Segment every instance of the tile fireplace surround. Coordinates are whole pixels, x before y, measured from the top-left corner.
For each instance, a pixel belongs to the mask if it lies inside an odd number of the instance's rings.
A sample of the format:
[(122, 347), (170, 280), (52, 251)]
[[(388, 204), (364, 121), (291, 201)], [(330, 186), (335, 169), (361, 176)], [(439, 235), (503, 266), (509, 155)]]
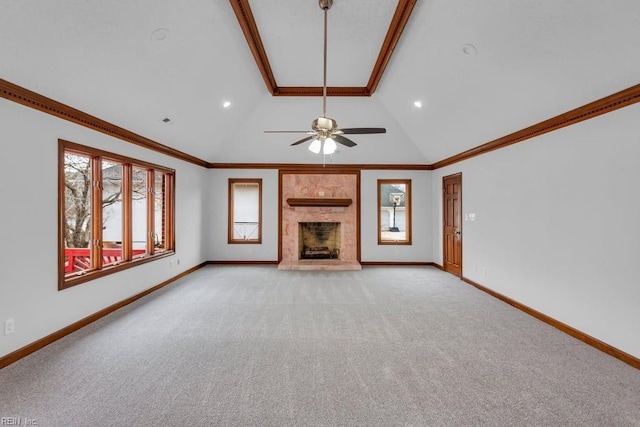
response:
[[(278, 266), (279, 270), (360, 270), (361, 266), (357, 258), (358, 243), (357, 239), (358, 221), (357, 213), (358, 195), (358, 178), (356, 174), (321, 174), (283, 173), (281, 199), (282, 214), (281, 235), (282, 259)], [(339, 222), (341, 227), (340, 259), (310, 259), (300, 260), (299, 235), (299, 226), (300, 222)], [(352, 203), (345, 207), (319, 206), (290, 206), (286, 199), (351, 199)]]

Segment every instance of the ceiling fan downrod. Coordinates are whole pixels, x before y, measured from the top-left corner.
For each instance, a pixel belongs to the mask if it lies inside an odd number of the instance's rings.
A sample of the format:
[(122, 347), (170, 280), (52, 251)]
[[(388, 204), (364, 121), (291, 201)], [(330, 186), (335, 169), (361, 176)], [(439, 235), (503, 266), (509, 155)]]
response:
[(327, 118), (326, 117), (326, 108), (327, 86), (327, 32), (328, 10), (333, 6), (333, 0), (319, 0), (319, 4), (320, 8), (324, 11), (324, 54), (323, 65), (324, 63), (323, 72), (323, 117)]

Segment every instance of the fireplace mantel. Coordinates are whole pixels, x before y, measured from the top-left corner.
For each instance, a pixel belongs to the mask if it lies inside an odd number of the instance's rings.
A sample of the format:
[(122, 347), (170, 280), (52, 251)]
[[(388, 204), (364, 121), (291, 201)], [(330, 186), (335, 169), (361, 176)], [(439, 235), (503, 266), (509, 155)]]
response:
[(288, 198), (287, 201), (288, 204), (293, 207), (349, 207), (352, 203), (352, 199), (348, 198)]

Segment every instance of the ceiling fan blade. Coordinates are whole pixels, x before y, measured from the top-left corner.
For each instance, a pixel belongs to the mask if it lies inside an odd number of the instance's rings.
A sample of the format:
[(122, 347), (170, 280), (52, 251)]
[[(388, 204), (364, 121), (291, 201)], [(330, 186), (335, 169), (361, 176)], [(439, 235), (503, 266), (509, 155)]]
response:
[(313, 139), (315, 136), (316, 135), (308, 137), (307, 137), (293, 143), (290, 145), (293, 146), (298, 145), (309, 140)]
[(264, 131), (264, 133), (305, 133), (309, 134), (314, 133), (316, 132), (308, 131)]
[(358, 144), (349, 139), (340, 135), (335, 134), (330, 137), (333, 139), (337, 142), (348, 147), (352, 147)]
[(343, 129), (339, 130), (344, 134), (377, 134), (386, 133), (386, 129), (384, 128), (347, 128)]

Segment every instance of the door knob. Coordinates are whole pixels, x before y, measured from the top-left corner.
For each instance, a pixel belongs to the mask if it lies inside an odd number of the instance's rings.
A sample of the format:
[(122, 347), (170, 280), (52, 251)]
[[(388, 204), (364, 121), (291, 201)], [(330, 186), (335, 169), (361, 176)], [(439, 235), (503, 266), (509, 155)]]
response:
[(462, 233), (460, 231), (456, 231), (455, 234), (455, 235), (459, 235)]

